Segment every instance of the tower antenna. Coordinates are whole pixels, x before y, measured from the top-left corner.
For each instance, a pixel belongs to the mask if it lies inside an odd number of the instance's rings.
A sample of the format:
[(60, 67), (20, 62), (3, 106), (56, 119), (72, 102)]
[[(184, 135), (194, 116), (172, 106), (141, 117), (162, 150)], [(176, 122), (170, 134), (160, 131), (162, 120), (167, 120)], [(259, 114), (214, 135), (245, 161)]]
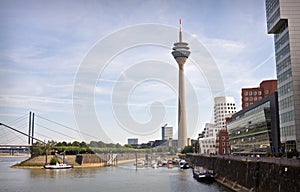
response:
[(179, 36), (179, 42), (182, 42), (182, 19), (179, 20), (180, 25)]

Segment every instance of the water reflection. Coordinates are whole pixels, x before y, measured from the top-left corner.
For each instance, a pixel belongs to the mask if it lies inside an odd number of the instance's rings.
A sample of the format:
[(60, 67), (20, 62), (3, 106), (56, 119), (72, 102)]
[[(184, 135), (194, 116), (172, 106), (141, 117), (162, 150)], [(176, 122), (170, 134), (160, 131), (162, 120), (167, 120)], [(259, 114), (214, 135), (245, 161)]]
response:
[(132, 163), (123, 165), (116, 167), (88, 168), (78, 168), (62, 170), (28, 169), (22, 169), (10, 168), (9, 166), (19, 161), (15, 159), (6, 160), (0, 162), (0, 187), (1, 185), (0, 191), (11, 191), (34, 192), (51, 192), (55, 191), (76, 192), (89, 191), (87, 192), (100, 191), (121, 192), (144, 191), (166, 191), (179, 192), (183, 191), (187, 192), (191, 191), (204, 191), (217, 192), (222, 191), (227, 192), (230, 191), (220, 186), (216, 183), (211, 184), (211, 185), (200, 183), (194, 179), (191, 170), (181, 170), (177, 168), (168, 169), (164, 168), (152, 169), (154, 168), (144, 168), (136, 170)]

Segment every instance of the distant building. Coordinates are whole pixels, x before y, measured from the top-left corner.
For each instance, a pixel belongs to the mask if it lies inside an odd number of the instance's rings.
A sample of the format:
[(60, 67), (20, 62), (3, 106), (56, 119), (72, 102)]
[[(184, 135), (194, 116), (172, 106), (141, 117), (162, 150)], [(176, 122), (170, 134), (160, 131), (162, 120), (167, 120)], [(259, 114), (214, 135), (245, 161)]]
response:
[(173, 128), (172, 126), (168, 126), (168, 124), (165, 124), (162, 128), (162, 140), (168, 140), (173, 138)]
[(219, 128), (219, 130), (221, 129), (225, 129), (226, 127), (226, 118), (231, 117), (231, 115), (235, 113), (236, 111), (236, 106), (235, 101), (233, 97), (227, 97), (223, 96), (221, 97), (215, 97), (214, 100), (214, 119), (215, 127)]
[(231, 154), (231, 150), (230, 141), (229, 139), (227, 130), (221, 130), (217, 133), (216, 142), (216, 153), (220, 155), (227, 155)]
[(241, 92), (242, 98), (242, 107), (243, 109), (256, 102), (275, 92), (277, 89), (277, 80), (266, 80), (261, 82), (259, 87), (247, 88), (242, 88), (242, 94)]
[(138, 143), (138, 138), (129, 138), (128, 140), (128, 144), (131, 145), (137, 145)]
[(199, 141), (199, 153), (202, 154), (216, 154), (216, 137), (206, 137), (204, 138), (200, 138)]
[(280, 122), (281, 141), (285, 146), (287, 150), (295, 150), (300, 151), (300, 56), (299, 58), (300, 42), (299, 34), (300, 28), (300, 0), (266, 0), (265, 2), (268, 34), (274, 34), (276, 68), (278, 83), (278, 98)]
[(204, 133), (203, 136), (204, 137), (216, 137), (217, 131), (218, 133), (219, 128), (218, 128), (213, 124), (209, 123), (205, 123), (205, 125), (203, 133)]
[(278, 109), (277, 92), (274, 93), (266, 97), (244, 109), (232, 115), (231, 120), (227, 124), (227, 129), (231, 146), (232, 152), (234, 154), (243, 154), (247, 155), (252, 154), (266, 154), (267, 152), (274, 153), (279, 152), (280, 148), (279, 134), (279, 120)]

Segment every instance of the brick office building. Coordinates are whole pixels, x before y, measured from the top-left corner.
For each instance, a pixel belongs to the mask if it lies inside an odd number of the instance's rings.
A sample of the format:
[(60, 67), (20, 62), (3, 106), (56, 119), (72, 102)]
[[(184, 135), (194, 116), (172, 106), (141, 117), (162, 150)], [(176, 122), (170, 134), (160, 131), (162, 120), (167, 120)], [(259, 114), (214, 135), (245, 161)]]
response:
[(259, 87), (249, 88), (242, 88), (242, 107), (243, 109), (260, 100), (275, 92), (277, 89), (277, 80), (266, 80), (261, 82)]

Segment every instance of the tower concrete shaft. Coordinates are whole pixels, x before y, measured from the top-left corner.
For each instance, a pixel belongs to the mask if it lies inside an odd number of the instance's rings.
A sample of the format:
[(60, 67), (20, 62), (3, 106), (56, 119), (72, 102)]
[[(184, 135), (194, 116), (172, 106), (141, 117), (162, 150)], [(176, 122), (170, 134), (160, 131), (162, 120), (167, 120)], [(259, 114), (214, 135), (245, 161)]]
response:
[(182, 33), (181, 20), (180, 20), (179, 41), (180, 42), (174, 43), (172, 54), (178, 64), (179, 68), (179, 76), (178, 105), (178, 147), (179, 149), (183, 149), (187, 144), (187, 132), (186, 111), (186, 107), (185, 90), (184, 69), (184, 65), (186, 62), (190, 54), (188, 43), (182, 41)]

